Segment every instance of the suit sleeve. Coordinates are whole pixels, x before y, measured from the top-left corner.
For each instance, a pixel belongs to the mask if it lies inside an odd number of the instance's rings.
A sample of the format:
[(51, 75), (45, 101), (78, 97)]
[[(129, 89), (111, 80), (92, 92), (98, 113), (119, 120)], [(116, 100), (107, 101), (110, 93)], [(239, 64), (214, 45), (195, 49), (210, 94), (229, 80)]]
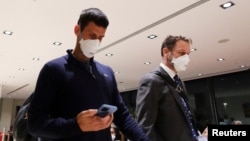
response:
[(156, 119), (158, 112), (158, 107), (161, 95), (161, 85), (160, 85), (158, 80), (152, 75), (148, 74), (143, 78), (141, 79), (137, 93), (136, 104), (136, 114), (138, 123), (142, 128), (143, 130), (150, 139), (155, 140), (155, 132), (153, 129), (153, 127), (156, 121)]

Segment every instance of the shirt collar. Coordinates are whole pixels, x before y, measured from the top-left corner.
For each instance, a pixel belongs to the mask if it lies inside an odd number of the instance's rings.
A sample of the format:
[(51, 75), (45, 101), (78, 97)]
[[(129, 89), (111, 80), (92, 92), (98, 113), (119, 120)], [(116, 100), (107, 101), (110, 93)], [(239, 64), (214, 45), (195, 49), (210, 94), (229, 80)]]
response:
[[(82, 64), (86, 63), (86, 61), (82, 62), (78, 60), (77, 59), (77, 58), (73, 56), (72, 51), (73, 53), (73, 49), (67, 49), (66, 53), (67, 51), (67, 53), (70, 57), (71, 58), (75, 61), (81, 64)], [(87, 61), (88, 62), (90, 62), (88, 64), (92, 65), (94, 61), (94, 57), (90, 58), (90, 61)]]
[(175, 78), (173, 77), (177, 74), (176, 73), (164, 64), (161, 62), (160, 65), (169, 75), (173, 80)]

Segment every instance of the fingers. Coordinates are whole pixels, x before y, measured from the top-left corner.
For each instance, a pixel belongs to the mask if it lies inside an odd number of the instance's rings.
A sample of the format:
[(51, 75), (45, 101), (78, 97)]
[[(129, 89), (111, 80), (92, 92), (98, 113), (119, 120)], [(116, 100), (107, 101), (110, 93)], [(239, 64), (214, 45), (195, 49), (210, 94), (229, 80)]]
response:
[(107, 122), (107, 124), (111, 125), (113, 121), (114, 117), (112, 113), (111, 116), (110, 114)]
[(83, 132), (90, 131), (96, 131), (101, 130), (107, 128), (112, 124), (113, 120), (113, 115), (109, 115), (102, 118), (103, 117), (96, 116), (97, 110), (95, 109), (91, 109), (83, 111), (77, 115), (77, 122), (80, 128)]
[(97, 118), (95, 120), (96, 122), (95, 123), (99, 125), (103, 126), (107, 128), (108, 127), (112, 124), (114, 116), (113, 118), (113, 114), (110, 114), (104, 117), (100, 117), (98, 116), (94, 117)]
[(97, 110), (95, 109), (91, 109), (83, 111), (76, 116), (79, 116), (83, 118), (85, 117), (94, 116), (97, 112)]

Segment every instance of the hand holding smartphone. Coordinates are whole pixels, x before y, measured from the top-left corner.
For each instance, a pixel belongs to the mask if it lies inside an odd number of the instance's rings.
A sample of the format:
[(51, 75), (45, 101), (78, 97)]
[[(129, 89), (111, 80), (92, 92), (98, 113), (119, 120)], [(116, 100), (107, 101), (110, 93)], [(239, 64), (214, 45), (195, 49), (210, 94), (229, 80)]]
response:
[(98, 111), (96, 115), (102, 117), (104, 117), (108, 115), (109, 114), (113, 114), (117, 109), (117, 107), (113, 105), (104, 104), (102, 105), (98, 108)]

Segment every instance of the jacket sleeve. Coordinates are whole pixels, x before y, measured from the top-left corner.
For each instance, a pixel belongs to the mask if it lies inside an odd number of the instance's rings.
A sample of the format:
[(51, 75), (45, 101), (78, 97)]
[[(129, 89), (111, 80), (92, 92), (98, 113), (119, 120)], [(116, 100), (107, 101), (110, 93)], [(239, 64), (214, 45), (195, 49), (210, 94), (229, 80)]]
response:
[(158, 107), (161, 96), (161, 85), (159, 85), (159, 81), (157, 80), (153, 74), (149, 73), (141, 79), (137, 93), (136, 104), (136, 115), (138, 123), (149, 138), (153, 140), (156, 140), (155, 131), (153, 130), (154, 124), (155, 124), (158, 112)]
[(137, 124), (135, 119), (130, 112), (128, 108), (125, 104), (117, 88), (117, 84), (116, 83), (114, 75), (113, 77), (113, 91), (114, 101), (113, 99), (114, 104), (118, 107), (118, 109), (114, 114), (114, 122), (115, 124), (124, 135), (129, 139), (133, 141), (150, 141), (149, 139), (143, 131), (141, 127)]
[(28, 123), (27, 127), (29, 132), (34, 136), (39, 137), (50, 138), (55, 139), (73, 135), (82, 133), (81, 132), (81, 131), (78, 125), (77, 126), (76, 118), (69, 119), (59, 118), (55, 118), (50, 116), (50, 108), (53, 103), (57, 97), (56, 98), (55, 90), (55, 86), (57, 82), (55, 81), (53, 69), (48, 65), (45, 65), (42, 69), (38, 77), (38, 78), (35, 90), (30, 106), (28, 113)]

